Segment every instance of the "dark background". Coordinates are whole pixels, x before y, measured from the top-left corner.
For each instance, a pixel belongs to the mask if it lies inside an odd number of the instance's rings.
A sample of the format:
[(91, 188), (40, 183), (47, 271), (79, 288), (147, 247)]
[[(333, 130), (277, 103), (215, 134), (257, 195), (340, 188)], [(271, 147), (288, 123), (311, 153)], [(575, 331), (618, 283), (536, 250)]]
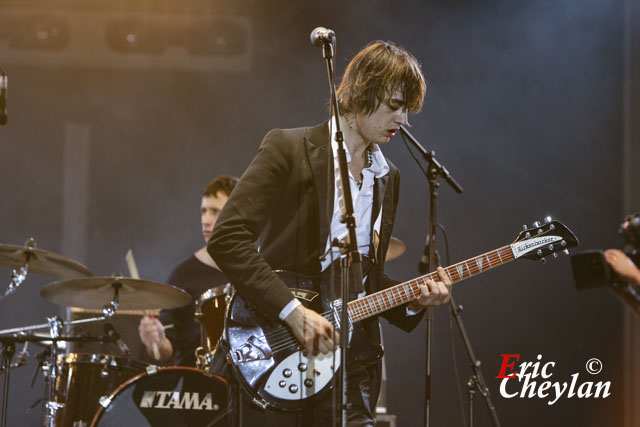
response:
[[(172, 266), (202, 245), (198, 214), (201, 191), (209, 180), (221, 174), (240, 175), (255, 153), (262, 136), (271, 128), (313, 125), (327, 118), (328, 85), (321, 50), (310, 45), (308, 35), (316, 25), (334, 29), (338, 36), (336, 71), (340, 75), (351, 56), (372, 39), (392, 40), (406, 47), (421, 61), (430, 86), (422, 113), (411, 118), (413, 134), (443, 162), (465, 189), (459, 196), (443, 183), (439, 191), (439, 219), (448, 232), (452, 264), (511, 242), (523, 226), (550, 215), (565, 222), (579, 237), (582, 249), (618, 246), (617, 226), (621, 222), (622, 92), (622, 3), (608, 0), (527, 1), (491, 0), (487, 1), (301, 2), (244, 0), (237, 2), (130, 2), (47, 2), (47, 9), (67, 10), (71, 22), (77, 10), (131, 10), (131, 14), (158, 15), (216, 13), (246, 17), (250, 25), (250, 66), (245, 69), (198, 71), (177, 67), (127, 68), (126, 61), (106, 67), (67, 65), (64, 49), (53, 58), (26, 64), (11, 58), (18, 50), (5, 45), (8, 31), (0, 32), (0, 66), (9, 74), (9, 125), (0, 129), (0, 243), (20, 244), (33, 235), (42, 249), (62, 252), (64, 123), (79, 123), (89, 127), (90, 141), (86, 251), (76, 257), (100, 276), (126, 270), (124, 255), (133, 248), (142, 278), (164, 282)], [(456, 301), (464, 306), (463, 319), (486, 378), (499, 416), (504, 426), (570, 425), (575, 427), (622, 424), (622, 308), (607, 290), (576, 291), (567, 256), (545, 263), (520, 261), (455, 286)], [(422, 423), (425, 326), (407, 334), (383, 322), (388, 381), (388, 409), (404, 427)], [(407, 244), (406, 254), (386, 266), (392, 276), (405, 281), (415, 276), (427, 229), (428, 203), (426, 182), (397, 136), (383, 151), (402, 172), (401, 202), (393, 234)], [(501, 398), (497, 376), (503, 354), (520, 354), (520, 361), (555, 361), (551, 381), (568, 382), (572, 373), (580, 373), (579, 381), (611, 381), (611, 396), (606, 399), (562, 398), (551, 407), (543, 398)], [(433, 426), (462, 426), (456, 383), (461, 387), (466, 408), (464, 384), (470, 370), (457, 330), (450, 331), (447, 308), (436, 309), (433, 392)], [(31, 275), (14, 296), (0, 302), (0, 328), (46, 322), (45, 318), (65, 311), (39, 297), (40, 288), (54, 279)], [(39, 411), (26, 415), (24, 409), (42, 394), (42, 381), (27, 389), (35, 361), (12, 374), (9, 425), (37, 425)], [(592, 356), (601, 360), (605, 369), (595, 377), (585, 372), (585, 364)], [(6, 1), (0, 7), (39, 11), (39, 3)], [(476, 400), (476, 425), (491, 425), (483, 402)], [(2, 267), (0, 272), (8, 283), (9, 269)], [(450, 340), (454, 341), (456, 359), (452, 361)], [(459, 379), (454, 376), (453, 363), (458, 367)], [(446, 254), (440, 234), (440, 252)]]

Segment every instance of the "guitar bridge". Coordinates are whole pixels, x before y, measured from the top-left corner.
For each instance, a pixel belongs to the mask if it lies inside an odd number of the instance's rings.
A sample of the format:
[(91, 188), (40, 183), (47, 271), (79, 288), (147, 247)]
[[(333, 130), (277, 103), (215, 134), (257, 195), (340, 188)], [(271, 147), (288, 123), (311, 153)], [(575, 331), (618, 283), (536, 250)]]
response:
[(254, 334), (241, 346), (232, 352), (234, 361), (237, 363), (243, 363), (260, 360), (269, 360), (272, 356), (272, 351), (266, 342), (262, 339), (257, 338)]

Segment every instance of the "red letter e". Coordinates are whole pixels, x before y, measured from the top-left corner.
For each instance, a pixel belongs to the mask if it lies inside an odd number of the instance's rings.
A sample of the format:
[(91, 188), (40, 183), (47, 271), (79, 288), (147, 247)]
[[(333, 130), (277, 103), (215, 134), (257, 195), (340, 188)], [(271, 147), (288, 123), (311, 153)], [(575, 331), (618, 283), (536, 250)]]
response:
[(512, 371), (515, 361), (514, 362), (508, 363), (509, 358), (514, 358), (519, 361), (519, 354), (503, 354), (500, 356), (503, 356), (503, 360), (499, 375), (494, 378), (513, 378), (517, 377), (515, 371), (513, 374), (505, 376), (505, 372), (507, 368), (511, 368)]

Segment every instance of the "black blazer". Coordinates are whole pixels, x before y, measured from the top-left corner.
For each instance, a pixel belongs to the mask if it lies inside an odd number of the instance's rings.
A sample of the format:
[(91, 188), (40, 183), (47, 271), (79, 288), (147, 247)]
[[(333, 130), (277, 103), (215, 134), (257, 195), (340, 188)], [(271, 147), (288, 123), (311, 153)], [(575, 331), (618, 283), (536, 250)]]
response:
[[(277, 320), (280, 312), (294, 297), (288, 288), (271, 270), (281, 269), (308, 274), (318, 274), (321, 268), (319, 257), (324, 253), (329, 231), (334, 195), (333, 158), (329, 142), (330, 137), (328, 121), (313, 128), (274, 129), (265, 136), (257, 154), (233, 191), (218, 218), (208, 245), (208, 251), (242, 297), (261, 309), (273, 320)], [(371, 293), (399, 283), (384, 275), (384, 262), (390, 239), (397, 205), (400, 180), (397, 168), (389, 162), (390, 171), (386, 176), (375, 180), (374, 206), (372, 211), (375, 215), (381, 202), (383, 207), (377, 256), (378, 262), (368, 276), (367, 291)], [(407, 316), (405, 304), (383, 314), (390, 322), (407, 331), (413, 329), (420, 321), (421, 315)], [(260, 237), (260, 253), (254, 246)], [(327, 198), (331, 209), (327, 215)]]

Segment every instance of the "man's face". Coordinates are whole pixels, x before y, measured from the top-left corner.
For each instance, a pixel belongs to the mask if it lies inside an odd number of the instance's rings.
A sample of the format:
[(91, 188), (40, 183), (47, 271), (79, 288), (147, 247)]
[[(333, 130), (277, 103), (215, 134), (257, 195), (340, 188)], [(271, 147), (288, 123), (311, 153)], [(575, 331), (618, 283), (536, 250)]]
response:
[(219, 214), (227, 200), (228, 196), (222, 192), (217, 192), (215, 196), (203, 196), (201, 204), (201, 218), (202, 232), (205, 242), (208, 242), (212, 231)]
[(408, 113), (406, 109), (406, 104), (401, 91), (397, 90), (385, 101), (381, 102), (378, 108), (374, 112), (369, 115), (361, 114), (356, 115), (355, 120), (357, 127), (357, 131), (366, 143), (385, 144), (399, 131), (399, 126), (408, 124)]

